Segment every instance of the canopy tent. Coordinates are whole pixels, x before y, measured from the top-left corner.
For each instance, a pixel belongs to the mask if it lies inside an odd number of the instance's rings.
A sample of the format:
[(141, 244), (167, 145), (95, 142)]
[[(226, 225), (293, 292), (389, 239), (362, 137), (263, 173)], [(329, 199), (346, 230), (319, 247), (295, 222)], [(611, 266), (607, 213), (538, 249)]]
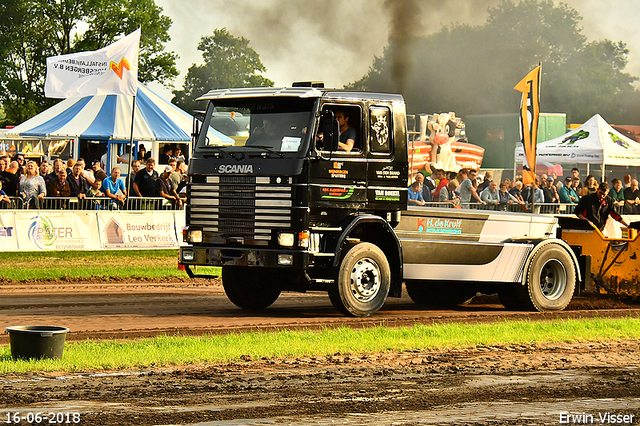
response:
[[(640, 166), (640, 143), (626, 137), (611, 127), (600, 115), (596, 114), (581, 126), (557, 138), (537, 144), (537, 162), (548, 164), (601, 164), (603, 173), (606, 165), (623, 166)], [(523, 149), (521, 145), (515, 149), (515, 163), (522, 163), (524, 156)]]
[[(47, 139), (30, 142), (45, 154), (60, 156), (56, 146), (72, 141), (71, 156), (76, 159), (86, 155), (85, 159), (89, 161), (93, 157), (101, 158), (104, 166), (109, 169), (123, 158), (128, 158), (125, 146), (131, 139), (132, 97), (121, 95), (98, 95), (81, 98), (68, 98), (6, 132), (7, 137), (13, 137), (18, 139), (4, 141), (8, 148), (16, 146), (17, 150), (24, 149), (22, 141), (28, 139)], [(136, 97), (133, 133), (134, 153), (138, 153), (138, 142), (150, 142), (151, 149), (147, 148), (147, 152), (152, 151), (159, 167), (159, 156), (163, 144), (182, 144), (190, 156), (193, 117), (161, 97), (144, 85), (139, 83)], [(223, 145), (234, 145), (234, 140), (209, 127), (207, 135), (209, 140), (216, 141)], [(128, 171), (128, 164), (121, 168), (124, 174)], [(88, 148), (97, 145), (103, 145), (99, 148)]]
[[(131, 136), (132, 97), (120, 95), (101, 95), (81, 98), (68, 98), (12, 129), (6, 134), (26, 137), (75, 138), (129, 141)], [(193, 118), (187, 113), (164, 99), (142, 84), (138, 83), (133, 139), (137, 141), (189, 141), (192, 128)], [(210, 128), (210, 138), (223, 140), (228, 143), (234, 142)]]

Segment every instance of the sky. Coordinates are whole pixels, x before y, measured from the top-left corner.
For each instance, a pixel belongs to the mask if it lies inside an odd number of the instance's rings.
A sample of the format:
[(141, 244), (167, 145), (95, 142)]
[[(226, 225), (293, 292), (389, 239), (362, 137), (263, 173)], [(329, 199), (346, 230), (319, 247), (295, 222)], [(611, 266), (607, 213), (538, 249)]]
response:
[[(173, 24), (169, 31), (171, 40), (165, 48), (178, 54), (177, 66), (180, 74), (173, 83), (177, 89), (181, 89), (188, 69), (193, 64), (202, 64), (202, 56), (197, 47), (202, 36), (212, 35), (214, 29), (226, 27), (233, 36), (247, 38), (267, 69), (262, 75), (274, 81), (276, 87), (290, 86), (293, 81), (323, 80), (326, 87), (340, 88), (363, 77), (371, 66), (375, 56), (380, 56), (388, 42), (390, 33), (397, 30), (417, 35), (430, 34), (451, 23), (482, 24), (487, 20), (487, 8), (499, 4), (498, 0), (200, 0), (156, 0), (156, 4), (163, 8), (163, 13), (172, 19)], [(583, 34), (591, 41), (605, 39), (625, 42), (630, 52), (626, 72), (640, 77), (640, 33), (637, 29), (637, 18), (640, 14), (640, 0), (618, 0), (607, 2), (600, 0), (566, 0), (582, 17)], [(152, 82), (151, 87), (168, 100), (172, 98), (170, 90)], [(392, 22), (390, 16), (401, 16), (403, 22)]]

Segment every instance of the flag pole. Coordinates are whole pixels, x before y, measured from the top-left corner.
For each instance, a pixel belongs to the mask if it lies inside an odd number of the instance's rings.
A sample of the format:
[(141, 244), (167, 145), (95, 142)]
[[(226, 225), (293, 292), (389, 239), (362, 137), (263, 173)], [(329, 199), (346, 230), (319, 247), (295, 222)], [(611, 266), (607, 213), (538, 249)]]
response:
[[(132, 107), (131, 124), (129, 146), (130, 150), (129, 151), (129, 162), (128, 166), (127, 187), (127, 201), (131, 196), (132, 181), (131, 177), (133, 158), (134, 153), (133, 146), (133, 140), (135, 116), (136, 104), (136, 95), (133, 95)], [(136, 93), (137, 95), (137, 88)]]

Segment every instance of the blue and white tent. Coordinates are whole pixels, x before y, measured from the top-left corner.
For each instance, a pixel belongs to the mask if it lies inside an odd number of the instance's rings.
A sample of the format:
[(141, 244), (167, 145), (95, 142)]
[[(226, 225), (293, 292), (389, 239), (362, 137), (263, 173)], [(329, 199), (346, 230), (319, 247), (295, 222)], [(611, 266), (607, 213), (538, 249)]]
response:
[[(132, 109), (132, 97), (119, 95), (101, 95), (82, 98), (68, 98), (43, 112), (8, 131), (7, 134), (25, 137), (96, 139), (101, 140), (130, 141)], [(136, 107), (133, 139), (137, 141), (190, 141), (193, 118), (187, 113), (159, 96), (143, 84), (139, 83), (136, 99)], [(232, 140), (210, 128), (210, 138), (232, 144)]]

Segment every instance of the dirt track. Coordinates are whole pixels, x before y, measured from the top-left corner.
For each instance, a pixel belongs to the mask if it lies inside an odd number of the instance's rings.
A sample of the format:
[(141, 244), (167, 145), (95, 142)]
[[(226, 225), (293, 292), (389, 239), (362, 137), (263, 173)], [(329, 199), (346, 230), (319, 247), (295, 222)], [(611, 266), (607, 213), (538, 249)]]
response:
[[(640, 340), (615, 343), (543, 346), (481, 347), (467, 350), (431, 351), (358, 357), (339, 354), (313, 359), (249, 360), (239, 363), (166, 368), (95, 375), (88, 373), (59, 376), (49, 374), (0, 376), (0, 423), (7, 420), (7, 412), (80, 413), (81, 424), (109, 425), (122, 424), (148, 425), (191, 424), (288, 424), (311, 425), (338, 424), (479, 424), (562, 424), (564, 413), (582, 414), (594, 424), (607, 424), (600, 421), (606, 413), (633, 416), (631, 425), (640, 423)], [(22, 284), (0, 283), (0, 324), (7, 326), (37, 324), (69, 326), (69, 339), (100, 338), (133, 338), (161, 333), (202, 334), (244, 330), (374, 324), (409, 325), (417, 322), (460, 321), (490, 321), (504, 317), (542, 319), (560, 316), (639, 316), (638, 307), (611, 300), (578, 299), (562, 314), (510, 313), (497, 304), (474, 305), (453, 311), (422, 311), (407, 298), (393, 299), (372, 319), (347, 319), (336, 313), (325, 294), (285, 294), (262, 316), (241, 311), (227, 301), (218, 283), (194, 282), (152, 284), (51, 282)], [(613, 309), (593, 311), (594, 305)]]

